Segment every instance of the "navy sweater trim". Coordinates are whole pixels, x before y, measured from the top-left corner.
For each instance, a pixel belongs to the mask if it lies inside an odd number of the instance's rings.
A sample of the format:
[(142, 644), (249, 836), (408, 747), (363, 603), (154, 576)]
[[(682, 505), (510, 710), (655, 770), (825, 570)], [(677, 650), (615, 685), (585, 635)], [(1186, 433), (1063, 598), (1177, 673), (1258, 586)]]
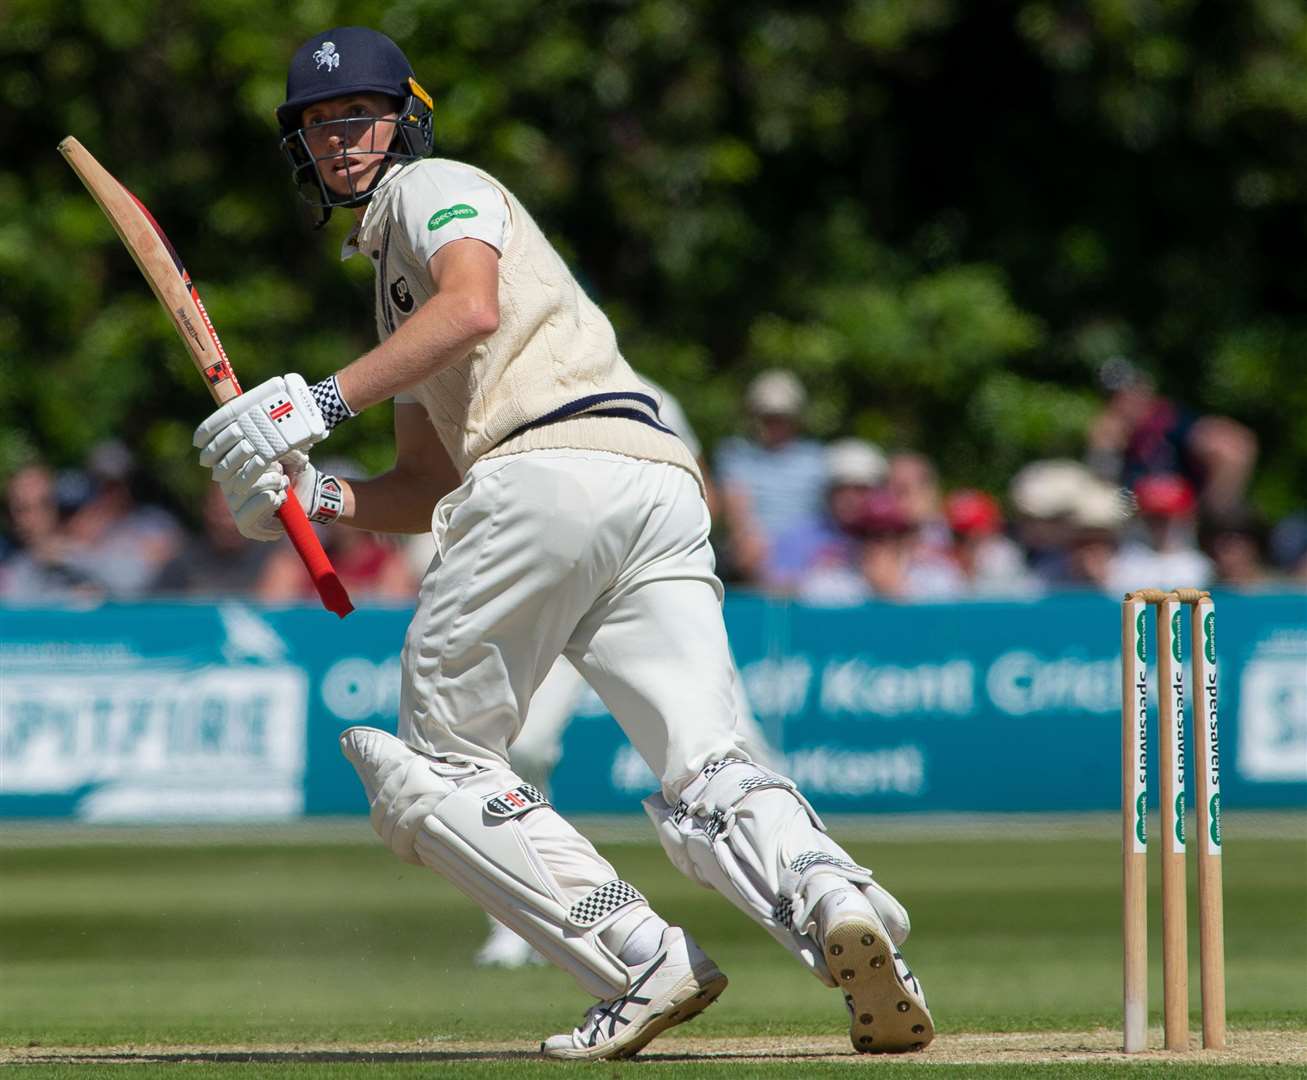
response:
[[(633, 420), (667, 434), (676, 434), (662, 423), (658, 414), (658, 402), (649, 395), (632, 392), (609, 392), (584, 396), (565, 404), (538, 418), (521, 425), (502, 440), (501, 445), (529, 431), (575, 417), (579, 415), (613, 417)], [(649, 413), (632, 406), (597, 407), (616, 402), (636, 402), (647, 407)]]

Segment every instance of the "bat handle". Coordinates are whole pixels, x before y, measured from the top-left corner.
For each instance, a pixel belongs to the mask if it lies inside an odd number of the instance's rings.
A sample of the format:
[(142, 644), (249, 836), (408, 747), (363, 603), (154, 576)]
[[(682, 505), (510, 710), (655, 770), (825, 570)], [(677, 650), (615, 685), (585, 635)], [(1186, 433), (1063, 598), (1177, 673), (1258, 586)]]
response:
[(278, 510), (277, 515), (309, 573), (325, 607), (342, 618), (355, 609), (349, 597), (293, 491), (288, 491), (286, 499)]

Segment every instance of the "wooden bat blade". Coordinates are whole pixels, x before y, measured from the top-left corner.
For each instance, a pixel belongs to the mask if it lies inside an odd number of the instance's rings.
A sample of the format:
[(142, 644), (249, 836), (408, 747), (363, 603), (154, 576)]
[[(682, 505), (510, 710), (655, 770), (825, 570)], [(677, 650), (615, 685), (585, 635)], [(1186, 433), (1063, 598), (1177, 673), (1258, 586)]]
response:
[[(68, 136), (57, 147), (107, 217), (173, 323), (198, 370), (203, 374), (215, 401), (221, 404), (240, 394), (241, 389), (209, 316), (178, 254), (147, 208), (88, 152), (76, 138)], [(343, 618), (354, 607), (294, 494), (291, 490), (277, 513), (326, 607)]]
[(68, 136), (57, 147), (107, 217), (173, 323), (197, 368), (205, 377), (214, 400), (221, 404), (240, 393), (240, 387), (223, 348), (184, 266), (173, 247), (148, 211), (75, 137)]

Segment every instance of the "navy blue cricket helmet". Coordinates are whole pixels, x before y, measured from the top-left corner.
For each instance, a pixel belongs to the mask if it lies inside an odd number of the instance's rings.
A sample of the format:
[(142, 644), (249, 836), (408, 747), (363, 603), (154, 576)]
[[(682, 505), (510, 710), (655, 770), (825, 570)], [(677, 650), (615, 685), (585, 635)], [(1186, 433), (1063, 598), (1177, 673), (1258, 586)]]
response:
[[(285, 102), (275, 110), (282, 134), (281, 146), (291, 165), (293, 180), (300, 194), (320, 215), (315, 225), (320, 228), (329, 219), (333, 206), (356, 207), (366, 203), (387, 171), (393, 166), (429, 156), (433, 146), (433, 100), (415, 79), (411, 65), (401, 49), (388, 36), (366, 27), (337, 27), (313, 36), (298, 49), (290, 64)], [(319, 172), (319, 163), (334, 158), (336, 154), (315, 157), (306, 140), (302, 120), (303, 109), (316, 102), (357, 93), (380, 93), (395, 99), (399, 113), (395, 135), (384, 154), (384, 164), (364, 190), (354, 190), (352, 179), (349, 194), (336, 194), (326, 187)], [(320, 126), (341, 125), (342, 136), (350, 120), (336, 120)]]

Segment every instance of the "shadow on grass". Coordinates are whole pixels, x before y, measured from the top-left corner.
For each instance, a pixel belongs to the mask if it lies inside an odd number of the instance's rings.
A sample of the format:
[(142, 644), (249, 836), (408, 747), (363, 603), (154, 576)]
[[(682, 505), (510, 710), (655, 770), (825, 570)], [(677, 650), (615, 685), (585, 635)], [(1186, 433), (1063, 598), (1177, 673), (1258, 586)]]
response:
[(28, 1053), (23, 1056), (23, 1064), (106, 1064), (277, 1063), (359, 1063), (370, 1064), (407, 1063), (446, 1063), (462, 1061), (511, 1061), (540, 1060), (539, 1054), (527, 1051), (464, 1050), (384, 1051), (334, 1051), (315, 1049), (311, 1050), (249, 1051), (125, 1051), (121, 1050), (50, 1054)]

